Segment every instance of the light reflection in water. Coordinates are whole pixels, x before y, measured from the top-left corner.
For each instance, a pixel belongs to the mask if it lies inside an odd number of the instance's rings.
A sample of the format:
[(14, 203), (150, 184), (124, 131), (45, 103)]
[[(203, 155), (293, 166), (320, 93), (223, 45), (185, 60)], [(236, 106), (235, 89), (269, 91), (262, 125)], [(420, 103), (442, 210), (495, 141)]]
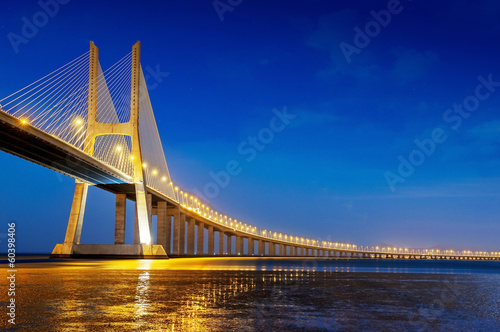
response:
[[(493, 317), (499, 313), (494, 304), (500, 302), (500, 274), (491, 277), (463, 275), (458, 277), (446, 275), (414, 274), (394, 274), (403, 267), (372, 266), (369, 273), (354, 272), (365, 268), (362, 264), (305, 260), (229, 260), (201, 259), (156, 260), (78, 261), (59, 262), (42, 269), (32, 265), (23, 269), (22, 292), (18, 295), (20, 312), (29, 312), (31, 316), (19, 315), (19, 323), (27, 331), (36, 331), (30, 317), (43, 317), (44, 324), (51, 324), (52, 330), (71, 331), (100, 330), (183, 331), (224, 330), (302, 330), (327, 329), (340, 330), (362, 328), (364, 322), (375, 323), (378, 330), (390, 329), (396, 321), (402, 326), (425, 330), (430, 327), (416, 322), (438, 322), (453, 318), (459, 313), (466, 312), (476, 317), (484, 312)], [(36, 294), (33, 298), (46, 300), (33, 302), (27, 294)], [(416, 304), (425, 310), (416, 312)], [(440, 307), (436, 310), (436, 298)], [(453, 313), (443, 319), (447, 312)]]
[(139, 275), (136, 289), (135, 304), (135, 317), (140, 320), (143, 316), (147, 314), (150, 305), (149, 296), (150, 273), (147, 270)]

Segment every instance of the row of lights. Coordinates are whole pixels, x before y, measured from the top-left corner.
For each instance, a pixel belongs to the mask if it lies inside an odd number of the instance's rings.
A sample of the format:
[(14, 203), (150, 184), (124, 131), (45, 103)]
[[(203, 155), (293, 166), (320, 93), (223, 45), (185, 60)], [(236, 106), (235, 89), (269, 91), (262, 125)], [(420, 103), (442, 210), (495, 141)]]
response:
[[(256, 227), (239, 222), (235, 219), (233, 223), (226, 215), (223, 216), (216, 211), (211, 210), (209, 206), (206, 206), (193, 196), (181, 190), (176, 186), (174, 189), (177, 195), (177, 201), (185, 208), (192, 211), (209, 220), (237, 229), (250, 234), (258, 234)], [(326, 248), (350, 250), (369, 251), (368, 247), (364, 250), (362, 246), (358, 248), (357, 244), (343, 243), (336, 243), (323, 241), (320, 246), (320, 242), (316, 240), (306, 239), (302, 237), (284, 235), (280, 233), (261, 230), (260, 236), (266, 237), (286, 242)], [(422, 250), (417, 250), (405, 248), (387, 247), (376, 247), (372, 247), (371, 251), (406, 254), (417, 251), (419, 254)], [(500, 252), (496, 253), (482, 252), (474, 252), (478, 255), (483, 255), (500, 256)], [(429, 253), (433, 254), (434, 250), (425, 250), (421, 253)], [(441, 253), (437, 249), (435, 253)], [(471, 250), (466, 252), (472, 254)], [(454, 252), (453, 250), (444, 252)]]

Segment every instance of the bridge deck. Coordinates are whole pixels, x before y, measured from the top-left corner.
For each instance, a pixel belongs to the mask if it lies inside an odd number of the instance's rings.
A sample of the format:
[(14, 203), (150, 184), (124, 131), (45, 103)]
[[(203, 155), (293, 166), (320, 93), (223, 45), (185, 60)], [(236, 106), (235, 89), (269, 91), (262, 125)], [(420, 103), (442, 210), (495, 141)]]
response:
[(23, 125), (18, 119), (0, 110), (0, 149), (7, 152), (45, 167), (92, 184), (119, 184), (133, 182), (131, 177), (113, 168), (108, 166), (97, 159), (84, 153), (83, 151), (55, 137), (27, 124)]

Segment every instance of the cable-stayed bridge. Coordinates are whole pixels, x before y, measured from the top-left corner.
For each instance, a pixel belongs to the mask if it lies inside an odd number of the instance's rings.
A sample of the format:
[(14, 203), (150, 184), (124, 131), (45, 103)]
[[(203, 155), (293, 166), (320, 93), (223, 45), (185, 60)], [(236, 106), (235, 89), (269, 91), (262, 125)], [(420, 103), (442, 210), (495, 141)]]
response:
[[(103, 72), (100, 66), (97, 47), (91, 42), (90, 50), (67, 64), (16, 92), (0, 100), (0, 149), (74, 178), (76, 182), (75, 191), (64, 242), (56, 246), (51, 254), (55, 257), (99, 256), (159, 257), (204, 255), (263, 256), (293, 256), (418, 259), (500, 260), (500, 252), (442, 250), (360, 246), (355, 244), (323, 241), (275, 232), (252, 225), (218, 212), (197, 198), (177, 187), (170, 176), (140, 61), (140, 42), (134, 45), (131, 52)], [(80, 243), (89, 184), (116, 194), (114, 245)], [(134, 244), (125, 244), (126, 199), (135, 201)], [(157, 216), (156, 242), (153, 235), (153, 215)], [(218, 232), (218, 244), (214, 239)]]

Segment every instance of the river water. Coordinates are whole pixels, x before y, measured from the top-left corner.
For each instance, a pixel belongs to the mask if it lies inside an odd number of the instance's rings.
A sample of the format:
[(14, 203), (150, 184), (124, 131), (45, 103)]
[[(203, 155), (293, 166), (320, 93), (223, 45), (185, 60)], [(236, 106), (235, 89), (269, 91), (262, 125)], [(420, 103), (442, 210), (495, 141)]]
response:
[(500, 262), (398, 261), (394, 260), (288, 259), (256, 258), (202, 258), (159, 260), (54, 260), (33, 257), (22, 260), (16, 267), (16, 324), (14, 328), (6, 319), (7, 284), (2, 277), (2, 328), (23, 331), (500, 331)]

